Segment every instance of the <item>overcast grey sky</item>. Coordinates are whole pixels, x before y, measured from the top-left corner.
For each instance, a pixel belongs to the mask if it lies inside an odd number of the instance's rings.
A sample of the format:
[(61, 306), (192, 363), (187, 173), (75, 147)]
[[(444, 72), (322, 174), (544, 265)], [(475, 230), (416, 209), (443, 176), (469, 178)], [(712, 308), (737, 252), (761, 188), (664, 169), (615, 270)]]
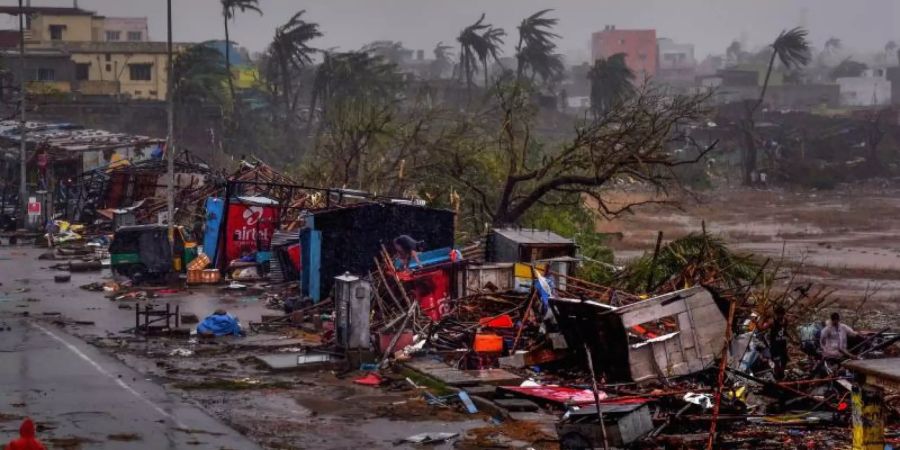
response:
[[(319, 48), (338, 47), (345, 50), (356, 49), (366, 42), (383, 39), (401, 41), (409, 48), (431, 50), (438, 41), (453, 44), (460, 28), (475, 21), (484, 11), (489, 21), (513, 34), (517, 23), (524, 17), (540, 9), (553, 8), (560, 21), (558, 32), (562, 37), (560, 48), (565, 52), (586, 58), (590, 33), (613, 23), (619, 28), (656, 28), (658, 36), (694, 43), (699, 59), (709, 53), (722, 53), (731, 40), (739, 38), (753, 48), (771, 40), (781, 29), (802, 25), (809, 28), (813, 44), (820, 48), (831, 35), (840, 38), (849, 49), (872, 51), (881, 49), (889, 39), (900, 41), (900, 0), (559, 0), (392, 0), (260, 0), (263, 16), (252, 13), (239, 15), (232, 28), (232, 39), (253, 51), (262, 50), (271, 38), (275, 27), (288, 19), (296, 10), (307, 9), (307, 20), (318, 22), (325, 36), (314, 43)], [(201, 41), (221, 37), (223, 33), (219, 0), (172, 0), (176, 11), (174, 22), (176, 41)], [(151, 39), (165, 39), (165, 0), (79, 0), (79, 6), (110, 16), (147, 16), (150, 20)], [(72, 0), (32, 0), (33, 6), (72, 6)], [(0, 4), (15, 5), (16, 0), (0, 0)], [(515, 38), (508, 38), (510, 48)]]

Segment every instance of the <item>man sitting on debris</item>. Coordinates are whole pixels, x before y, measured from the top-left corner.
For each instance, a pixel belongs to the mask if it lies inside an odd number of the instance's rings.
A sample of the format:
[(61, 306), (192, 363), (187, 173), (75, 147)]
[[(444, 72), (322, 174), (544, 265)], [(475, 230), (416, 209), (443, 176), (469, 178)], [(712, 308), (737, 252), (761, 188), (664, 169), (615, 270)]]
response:
[(859, 335), (849, 326), (840, 322), (840, 315), (836, 312), (831, 315), (831, 319), (821, 332), (820, 343), (822, 354), (826, 361), (837, 363), (846, 358), (856, 358), (853, 354), (849, 353), (847, 349), (847, 337)]
[(422, 266), (417, 253), (421, 246), (421, 242), (415, 240), (411, 237), (407, 235), (400, 235), (393, 240), (393, 244), (396, 256), (400, 258), (402, 262), (401, 271), (409, 269), (410, 261), (413, 260), (420, 266)]

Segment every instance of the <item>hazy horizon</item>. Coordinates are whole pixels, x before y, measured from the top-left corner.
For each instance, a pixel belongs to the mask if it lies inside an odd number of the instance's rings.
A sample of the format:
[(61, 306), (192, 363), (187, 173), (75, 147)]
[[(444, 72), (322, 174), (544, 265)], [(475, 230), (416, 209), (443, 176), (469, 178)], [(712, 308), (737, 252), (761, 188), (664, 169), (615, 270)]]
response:
[[(524, 17), (544, 8), (554, 8), (552, 15), (558, 18), (559, 50), (576, 60), (588, 57), (590, 34), (610, 24), (622, 28), (656, 28), (657, 36), (694, 44), (697, 58), (702, 59), (708, 54), (721, 54), (732, 40), (739, 39), (749, 48), (757, 48), (768, 42), (782, 29), (803, 26), (809, 29), (811, 43), (821, 49), (828, 38), (837, 36), (849, 51), (869, 52), (881, 50), (889, 39), (900, 41), (900, 2), (893, 0), (788, 0), (724, 1), (688, 0), (649, 0), (626, 2), (602, 0), (569, 0), (556, 3), (536, 0), (458, 0), (453, 2), (432, 0), (315, 0), (303, 2), (288, 0), (260, 0), (263, 16), (251, 12), (239, 14), (231, 25), (232, 40), (254, 52), (263, 50), (271, 39), (275, 29), (298, 10), (307, 9), (306, 20), (319, 23), (324, 36), (312, 43), (317, 48), (357, 49), (374, 40), (401, 41), (408, 49), (425, 49), (427, 56), (439, 41), (456, 46), (455, 38), (461, 28), (476, 21), (482, 12), (487, 13), (487, 21), (508, 31), (506, 55), (511, 54), (518, 22)], [(224, 38), (219, 0), (173, 0), (175, 40), (188, 42)], [(151, 40), (164, 40), (166, 35), (165, 0), (79, 0), (80, 7), (103, 15), (149, 17)], [(32, 0), (32, 6), (72, 6), (72, 0)], [(7, 16), (1, 23), (7, 28), (16, 24)], [(1, 0), (2, 5), (17, 5), (16, 0)]]

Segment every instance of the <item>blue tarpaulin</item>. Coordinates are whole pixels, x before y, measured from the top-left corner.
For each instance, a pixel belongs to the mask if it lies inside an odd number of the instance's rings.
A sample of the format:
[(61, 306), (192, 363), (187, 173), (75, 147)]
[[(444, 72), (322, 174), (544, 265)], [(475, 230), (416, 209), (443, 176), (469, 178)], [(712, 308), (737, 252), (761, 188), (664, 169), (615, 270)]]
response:
[(212, 314), (204, 319), (197, 327), (198, 334), (212, 334), (216, 336), (237, 335), (241, 335), (241, 328), (237, 318), (229, 314)]

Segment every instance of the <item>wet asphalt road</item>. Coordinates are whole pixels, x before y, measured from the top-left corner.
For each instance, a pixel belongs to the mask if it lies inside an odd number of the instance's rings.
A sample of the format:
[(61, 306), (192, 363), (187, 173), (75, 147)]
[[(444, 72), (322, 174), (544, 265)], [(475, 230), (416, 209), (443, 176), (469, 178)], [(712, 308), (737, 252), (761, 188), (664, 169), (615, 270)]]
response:
[[(98, 292), (90, 292), (77, 288), (82, 284), (103, 280), (109, 272), (73, 274), (71, 283), (53, 283), (54, 272), (46, 268), (57, 262), (36, 260), (42, 250), (24, 246), (15, 247), (1, 246), (0, 251), (0, 374), (0, 447), (17, 435), (20, 421), (10, 417), (31, 416), (39, 426), (39, 436), (49, 448), (86, 449), (259, 449), (257, 445), (178, 396), (169, 393), (161, 386), (53, 324), (45, 314), (51, 311), (72, 319), (95, 321), (95, 325), (79, 327), (79, 334), (104, 335), (108, 332), (117, 332), (133, 323), (133, 311), (120, 309)], [(183, 305), (182, 311), (195, 311), (201, 316), (220, 304), (218, 296), (201, 292), (168, 300)], [(258, 306), (238, 299), (225, 307), (241, 314), (242, 320), (258, 320)], [(80, 446), (64, 445), (80, 442)]]
[[(0, 335), (0, 413), (31, 416), (41, 427), (50, 428), (39, 433), (39, 437), (52, 444), (54, 439), (71, 439), (84, 442), (82, 449), (257, 449), (256, 445), (195, 407), (168, 393), (160, 386), (144, 379), (136, 372), (49, 324), (22, 318), (0, 318), (9, 329)], [(2, 443), (17, 435), (19, 421), (0, 422)], [(135, 440), (116, 440), (116, 435), (135, 435)]]

